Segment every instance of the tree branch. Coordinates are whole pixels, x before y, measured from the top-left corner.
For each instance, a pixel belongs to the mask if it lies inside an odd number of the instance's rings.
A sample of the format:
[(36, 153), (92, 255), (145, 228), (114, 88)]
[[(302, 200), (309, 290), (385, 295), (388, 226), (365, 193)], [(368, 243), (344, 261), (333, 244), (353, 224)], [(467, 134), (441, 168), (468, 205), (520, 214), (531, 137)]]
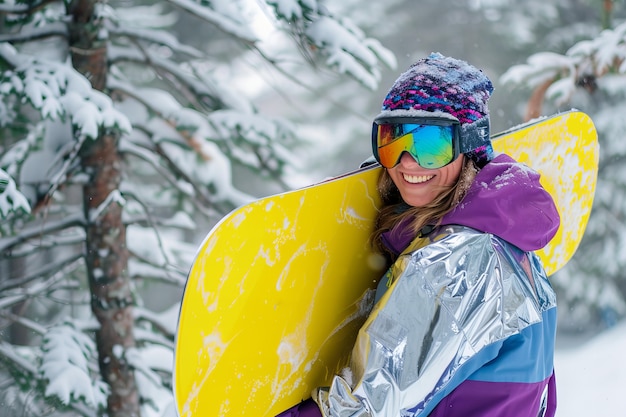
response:
[(253, 44), (258, 40), (251, 32), (243, 31), (244, 25), (232, 21), (226, 16), (219, 14), (207, 7), (204, 7), (194, 2), (186, 0), (168, 0), (168, 2), (189, 13), (213, 25), (227, 35), (247, 45)]
[(545, 81), (537, 87), (536, 87), (531, 96), (528, 102), (526, 111), (525, 116), (525, 122), (541, 116), (542, 108), (546, 92), (555, 80), (554, 79), (550, 79)]
[(67, 26), (60, 22), (49, 24), (45, 26), (33, 28), (28, 30), (10, 34), (0, 34), (0, 42), (23, 43), (56, 37), (61, 37), (67, 39), (69, 35), (68, 34)]
[[(161, 112), (147, 101), (133, 92), (133, 89), (121, 82), (113, 81), (110, 77), (108, 85), (112, 92), (118, 92), (118, 93), (131, 98), (142, 104), (152, 112), (157, 115), (170, 126), (177, 130), (177, 132), (186, 143), (193, 149), (194, 149), (203, 160), (207, 161), (211, 159), (211, 155), (205, 153), (202, 149), (202, 147), (193, 136), (175, 128), (178, 127)], [(143, 64), (149, 63), (149, 61), (144, 61)]]
[(0, 3), (0, 14), (31, 14), (37, 11), (42, 9), (49, 4), (55, 3), (59, 0), (44, 0), (40, 1), (31, 1), (26, 4), (21, 3), (19, 4), (10, 4)]
[[(13, 250), (9, 253), (3, 254), (2, 257), (6, 259), (15, 259), (24, 258), (38, 253), (47, 250), (58, 248), (70, 247), (83, 244), (85, 239), (84, 234), (76, 234), (70, 237), (57, 235), (49, 236), (42, 236), (37, 244), (31, 246)], [(51, 237), (47, 240), (43, 240), (48, 237)]]
[[(327, 95), (325, 92), (321, 91), (317, 88), (303, 83), (301, 79), (297, 78), (296, 74), (286, 71), (280, 67), (278, 61), (270, 57), (257, 47), (255, 45), (254, 50), (268, 63), (282, 75), (284, 76), (295, 84), (305, 89), (310, 92), (322, 97), (335, 106), (343, 110), (347, 114), (351, 114), (365, 121), (370, 122), (369, 118), (362, 114), (357, 112), (351, 107), (347, 106), (344, 102), (340, 102)], [(285, 99), (293, 103), (292, 98), (275, 89), (273, 90), (276, 91)]]
[(34, 226), (28, 229), (23, 230), (19, 235), (0, 239), (0, 253), (4, 253), (19, 245), (27, 242), (32, 239), (64, 230), (70, 227), (77, 226), (85, 226), (85, 220), (82, 213), (76, 213), (61, 220), (42, 224), (41, 226)]
[(47, 328), (34, 321), (29, 319), (12, 313), (7, 311), (0, 310), (0, 316), (1, 316), (12, 322), (17, 323), (40, 335), (46, 334)]
[[(210, 207), (212, 204), (210, 198), (204, 194), (203, 190), (199, 189), (198, 186), (185, 175), (174, 167), (170, 160), (164, 156), (162, 152), (158, 152), (158, 153), (178, 175), (190, 184), (194, 189), (196, 195), (202, 197), (201, 199), (191, 197), (190, 199), (198, 211), (209, 217), (210, 213), (206, 207)], [(159, 174), (171, 185), (182, 193), (187, 195), (187, 192), (181, 188), (176, 179), (168, 171), (164, 170), (150, 158), (147, 158), (143, 153), (136, 150), (126, 144), (121, 150), (122, 153), (133, 155), (149, 163), (155, 170)], [(136, 195), (126, 190), (123, 193), (133, 195), (138, 202), (142, 202)], [(138, 145), (132, 144), (134, 146)]]
[(50, 276), (55, 274), (83, 258), (84, 254), (80, 253), (73, 256), (62, 261), (50, 264), (47, 265), (32, 274), (16, 279), (11, 279), (0, 283), (0, 293), (17, 288), (20, 288), (29, 283), (39, 278)]
[[(172, 264), (167, 263), (164, 265), (155, 264), (148, 259), (139, 255), (136, 253), (129, 250), (130, 254), (137, 260), (152, 267), (161, 273), (161, 275), (156, 274), (152, 275), (145, 274), (139, 275), (135, 275), (131, 278), (141, 277), (143, 279), (149, 279), (157, 281), (161, 281), (169, 284), (173, 284), (177, 286), (184, 286), (187, 276), (187, 272), (173, 267)], [(177, 274), (178, 277), (172, 275), (172, 272)]]
[(22, 291), (13, 291), (13, 294), (0, 298), (0, 309), (6, 309), (27, 299), (32, 298), (46, 291), (64, 279), (65, 279), (63, 271), (56, 274), (49, 279), (36, 284), (30, 287), (19, 289)]
[(108, 28), (111, 34), (115, 37), (125, 37), (129, 39), (140, 49), (145, 52), (144, 48), (141, 45), (140, 40), (167, 47), (173, 50), (173, 51), (181, 53), (193, 58), (198, 58), (202, 57), (202, 52), (190, 46), (179, 43), (177, 37), (165, 38), (162, 36), (157, 36), (153, 30), (143, 30), (137, 29), (131, 30), (117, 26), (108, 25)]
[[(5, 362), (11, 366), (20, 368), (22, 372), (29, 374), (31, 380), (40, 381), (39, 372), (35, 364), (35, 363), (24, 358), (16, 352), (12, 345), (4, 341), (0, 341), (0, 358), (4, 359)], [(67, 406), (83, 417), (97, 417), (97, 412), (91, 409), (84, 404), (79, 402), (72, 402)]]
[[(141, 52), (141, 56), (134, 51), (118, 48), (110, 60), (111, 64), (115, 64), (121, 62), (128, 62), (150, 67), (174, 88), (173, 90), (185, 97), (194, 107), (209, 111), (227, 107), (222, 101), (218, 100), (214, 94), (207, 89), (207, 84), (198, 79), (190, 77), (181, 70), (176, 63), (173, 63), (166, 59), (163, 59), (140, 48)], [(197, 99), (206, 97), (215, 102), (208, 106), (203, 102)]]

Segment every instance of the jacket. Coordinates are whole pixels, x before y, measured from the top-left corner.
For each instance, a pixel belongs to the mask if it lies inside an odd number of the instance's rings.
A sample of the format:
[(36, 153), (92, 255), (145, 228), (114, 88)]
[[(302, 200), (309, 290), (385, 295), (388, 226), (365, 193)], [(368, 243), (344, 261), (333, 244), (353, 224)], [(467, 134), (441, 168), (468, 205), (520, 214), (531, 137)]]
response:
[(556, 406), (553, 360), (556, 325), (556, 297), (539, 259), (533, 252), (547, 244), (559, 228), (559, 216), (552, 198), (539, 184), (539, 175), (506, 155), (499, 155), (479, 172), (460, 204), (428, 236), (415, 238), (407, 234), (402, 225), (385, 236), (385, 241), (391, 249), (404, 252), (392, 266), (379, 287), (379, 299), (368, 319), (361, 329), (352, 352), (350, 367), (334, 378), (330, 387), (319, 389), (312, 395), (325, 416), (342, 417), (393, 417), (397, 416), (466, 417), (553, 417)]

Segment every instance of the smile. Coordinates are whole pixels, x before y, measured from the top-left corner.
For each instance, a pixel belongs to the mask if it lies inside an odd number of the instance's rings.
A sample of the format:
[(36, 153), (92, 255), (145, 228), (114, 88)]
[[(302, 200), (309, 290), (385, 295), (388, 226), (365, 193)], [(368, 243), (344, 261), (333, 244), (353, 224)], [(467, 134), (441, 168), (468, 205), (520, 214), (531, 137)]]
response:
[(422, 183), (428, 181), (434, 177), (433, 175), (422, 175), (418, 176), (416, 175), (412, 175), (402, 174), (405, 181), (409, 183), (414, 184)]

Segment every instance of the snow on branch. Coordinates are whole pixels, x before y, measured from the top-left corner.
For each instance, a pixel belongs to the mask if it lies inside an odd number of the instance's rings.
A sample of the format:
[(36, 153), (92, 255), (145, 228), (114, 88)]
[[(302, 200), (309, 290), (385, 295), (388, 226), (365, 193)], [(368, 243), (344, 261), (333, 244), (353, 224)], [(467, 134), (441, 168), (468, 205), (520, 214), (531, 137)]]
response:
[(75, 327), (70, 321), (50, 328), (44, 338), (42, 348), (43, 353), (39, 371), (45, 383), (45, 395), (56, 397), (65, 405), (80, 401), (94, 408), (105, 408), (107, 400), (108, 387), (101, 379), (92, 377), (90, 370), (90, 362), (94, 360), (96, 353), (95, 342)]
[(275, 10), (275, 13), (278, 18), (292, 23), (295, 23), (315, 14), (319, 13), (318, 4), (318, 0), (265, 0), (265, 2)]
[(532, 55), (527, 59), (527, 63), (513, 66), (502, 75), (501, 82), (507, 84), (524, 84), (531, 88), (535, 88), (547, 80), (554, 80), (571, 74), (575, 69), (576, 62), (571, 57), (551, 52), (541, 52)]
[[(39, 349), (30, 347), (17, 347), (0, 340), (0, 357), (12, 367), (19, 369), (18, 373), (24, 375), (25, 378), (39, 381), (41, 377), (37, 368), (36, 359)], [(80, 403), (72, 403), (68, 405), (77, 415), (85, 417), (97, 417), (97, 412), (84, 404)], [(37, 414), (36, 407), (32, 409), (28, 409), (20, 410), (24, 413)]]
[[(328, 16), (322, 16), (308, 26), (305, 33), (310, 40), (327, 58), (328, 67), (335, 68), (341, 73), (348, 74), (370, 89), (376, 89), (380, 80), (380, 71), (377, 65), (380, 53), (387, 59), (393, 55), (387, 52), (380, 43), (369, 42), (363, 32), (359, 30), (346, 19), (340, 21)], [(395, 62), (384, 62), (391, 67), (396, 66)]]
[(36, 124), (28, 133), (24, 138), (11, 145), (8, 149), (4, 150), (3, 154), (0, 158), (0, 169), (4, 169), (11, 176), (15, 178), (19, 176), (21, 167), (29, 155), (31, 151), (37, 148), (42, 141), (45, 131), (43, 124)]
[(377, 88), (380, 78), (380, 63), (395, 70), (397, 64), (394, 54), (376, 40), (368, 37), (355, 25), (347, 18), (338, 19), (325, 9), (318, 0), (265, 0), (266, 4), (272, 8), (278, 20), (288, 23), (286, 29), (304, 44), (305, 49), (325, 57), (327, 66), (336, 69), (339, 73), (349, 75), (366, 87), (373, 90)]
[(568, 50), (566, 54), (579, 59), (581, 68), (599, 78), (609, 72), (626, 73), (626, 21), (613, 29), (604, 30), (595, 38), (590, 40), (582, 41), (574, 45)]
[(151, 28), (170, 28), (175, 24), (178, 19), (178, 13), (173, 11), (162, 2), (155, 2), (149, 5), (135, 5), (139, 2), (128, 2), (122, 6), (119, 4), (112, 6), (109, 4), (99, 3), (100, 8), (97, 14), (104, 19), (120, 27)]
[(79, 253), (68, 257), (57, 262), (52, 262), (38, 269), (31, 274), (20, 277), (21, 278), (3, 280), (0, 286), (0, 293), (9, 290), (22, 287), (37, 279), (46, 278), (62, 271), (66, 274), (67, 268), (79, 262), (82, 264), (83, 253)]
[(65, 230), (75, 226), (82, 226), (86, 223), (84, 217), (81, 212), (76, 212), (75, 214), (67, 216), (55, 221), (46, 221), (45, 223), (38, 225), (34, 225), (28, 228), (24, 228), (15, 236), (3, 238), (0, 239), (0, 252), (11, 250), (18, 246), (27, 242), (32, 239), (37, 239), (41, 240), (42, 236)]
[[(190, 197), (194, 196), (194, 189), (188, 182), (176, 178), (174, 174), (164, 166), (158, 154), (148, 149), (146, 149), (128, 140), (123, 139), (120, 143), (120, 151), (125, 154), (132, 155), (145, 161), (153, 168), (155, 173), (162, 177), (165, 181), (182, 194)], [(124, 192), (129, 192), (133, 195), (137, 195), (131, 187), (128, 187)]]
[(542, 52), (530, 56), (525, 64), (516, 65), (512, 67), (502, 75), (501, 80), (502, 84), (523, 85), (532, 88), (533, 92), (528, 102), (526, 111), (525, 120), (530, 120), (539, 117), (542, 113), (543, 102), (546, 97), (556, 100), (557, 105), (565, 104), (575, 92), (577, 87), (577, 59), (568, 56), (550, 52)]
[[(136, 202), (145, 208), (142, 213), (148, 213), (147, 207), (153, 205), (155, 200), (160, 201), (170, 198), (171, 193), (164, 193), (164, 188), (188, 197), (192, 205), (200, 212), (209, 216), (211, 200), (207, 190), (202, 184), (197, 184), (178, 169), (165, 153), (158, 153), (145, 149), (129, 140), (122, 139), (120, 149), (124, 154), (134, 156), (141, 159), (149, 164), (157, 175), (165, 181), (159, 181), (159, 186), (150, 187), (146, 185), (138, 189), (132, 181), (122, 181), (121, 188), (125, 197), (135, 197)], [(132, 224), (146, 219), (145, 215), (140, 218), (134, 218), (126, 216), (124, 220), (126, 224)], [(170, 223), (169, 226), (186, 228), (183, 224), (174, 224)], [(163, 220), (154, 220), (153, 223), (167, 225)]]
[[(134, 87), (117, 79), (109, 84), (146, 108), (148, 112), (134, 112), (133, 124), (141, 124), (143, 130), (149, 137), (150, 141), (158, 147), (159, 157), (167, 161), (183, 181), (193, 185), (193, 193), (204, 198), (205, 190), (209, 190), (216, 201), (230, 201), (236, 206), (252, 201), (252, 197), (236, 189), (232, 184), (231, 164), (224, 151), (236, 149), (236, 141), (228, 141), (219, 145), (215, 143), (241, 137), (236, 123), (227, 126), (219, 116), (223, 112), (212, 112), (208, 117), (193, 109), (184, 107), (169, 93), (155, 89)], [(133, 152), (158, 168), (159, 160), (128, 142), (124, 142), (124, 151)], [(266, 139), (253, 138), (255, 141), (280, 141), (286, 135), (287, 127), (275, 127), (265, 133)], [(253, 115), (232, 111), (230, 115), (236, 115), (241, 121), (248, 120), (251, 125), (258, 125), (256, 129), (267, 124), (266, 120)], [(148, 120), (142, 120), (138, 113), (149, 113), (152, 117), (144, 116)], [(262, 166), (258, 159), (254, 159), (252, 166)], [(276, 163), (265, 163), (275, 167), (282, 166), (282, 162)], [(265, 160), (278, 160), (275, 156), (270, 158), (264, 156)], [(271, 147), (280, 149), (274, 142)], [(244, 163), (250, 162), (248, 156)], [(269, 153), (267, 149), (260, 153)], [(259, 123), (251, 123), (255, 119)], [(183, 185), (178, 182), (177, 187)]]
[(287, 122), (280, 120), (273, 120), (254, 114), (248, 114), (233, 110), (222, 110), (211, 113), (207, 118), (216, 132), (217, 143), (225, 153), (246, 165), (258, 171), (276, 175), (281, 172), (283, 167), (292, 157), (286, 146), (294, 143), (296, 135), (292, 126)]
[(25, 196), (20, 192), (18, 190), (13, 179), (9, 176), (7, 172), (0, 168), (0, 218), (5, 219), (9, 218), (12, 214), (19, 213), (30, 213), (30, 206)]
[(161, 416), (166, 415), (166, 410), (170, 409), (174, 401), (172, 391), (165, 382), (158, 372), (170, 372), (171, 365), (174, 361), (173, 350), (162, 346), (153, 345), (148, 347), (127, 349), (125, 353), (125, 357), (128, 362), (135, 370), (135, 375), (137, 382), (139, 393), (142, 400), (142, 415), (156, 415)]
[(178, 323), (178, 317), (180, 309), (180, 302), (174, 304), (162, 312), (158, 313), (139, 307), (135, 308), (133, 312), (136, 319), (149, 321), (152, 325), (156, 327), (166, 336), (172, 339), (175, 337)]
[(27, 31), (21, 31), (9, 34), (0, 34), (0, 42), (24, 43), (54, 37), (59, 37), (68, 38), (67, 24), (60, 22), (56, 22), (54, 23), (50, 23), (42, 27), (35, 27), (31, 28)]
[[(202, 148), (202, 142), (201, 138), (206, 136), (211, 129), (206, 120), (206, 116), (195, 110), (183, 107), (169, 92), (157, 89), (136, 87), (112, 75), (108, 82), (108, 86), (141, 104), (148, 112), (139, 112), (155, 114), (159, 117), (153, 119), (160, 119), (166, 122), (152, 128), (147, 124), (156, 122), (145, 120), (136, 121), (137, 116), (132, 120), (133, 124), (142, 123), (156, 138), (180, 136), (191, 148), (195, 150), (202, 159), (207, 161), (212, 159), (212, 155)], [(193, 85), (199, 88), (195, 93), (210, 94), (205, 90), (207, 85), (196, 80)], [(181, 72), (182, 78), (188, 77)], [(180, 72), (176, 68), (174, 72)]]
[(138, 254), (131, 250), (131, 254), (133, 258), (129, 259), (129, 263), (128, 270), (129, 274), (132, 279), (140, 279), (144, 281), (150, 281), (161, 282), (183, 287), (187, 279), (187, 273), (174, 268), (170, 265), (154, 265), (149, 259), (143, 258)]
[(126, 201), (122, 195), (119, 189), (115, 189), (110, 193), (107, 196), (104, 201), (95, 208), (90, 210), (89, 215), (89, 222), (91, 223), (96, 222), (99, 217), (108, 210), (108, 207), (112, 204), (117, 204), (122, 207), (125, 205)]
[[(11, 69), (3, 72), (0, 76), (0, 97), (6, 102), (13, 96), (23, 99), (39, 111), (42, 118), (54, 120), (61, 118), (68, 117), (77, 131), (79, 135), (94, 139), (98, 137), (100, 128), (114, 130), (126, 133), (130, 132), (131, 126), (127, 118), (113, 107), (111, 99), (104, 94), (92, 88), (88, 80), (67, 64), (36, 58), (18, 53), (16, 49), (7, 43), (1, 43), (0, 48), (0, 58), (11, 65)], [(0, 125), (4, 126), (7, 120), (0, 120)]]
[(136, 40), (140, 40), (167, 47), (176, 52), (187, 55), (194, 58), (198, 58), (203, 56), (202, 52), (188, 45), (181, 44), (175, 36), (170, 33), (159, 30), (159, 31), (149, 29), (122, 27), (124, 28), (112, 27), (108, 30), (119, 37), (124, 36)]
[(24, 245), (21, 247), (13, 248), (11, 251), (11, 258), (16, 259), (20, 257), (25, 257), (43, 252), (52, 249), (56, 249), (66, 247), (79, 247), (85, 242), (84, 229), (76, 227), (65, 230), (65, 233), (59, 235), (43, 236), (43, 235), (39, 237), (36, 245)]
[[(111, 63), (129, 62), (143, 66), (148, 66), (164, 80), (170, 83), (174, 89), (196, 108), (205, 109), (209, 111), (215, 108), (222, 108), (228, 105), (232, 97), (225, 97), (226, 89), (216, 87), (216, 83), (211, 81), (208, 76), (201, 76), (203, 69), (198, 70), (196, 65), (192, 63), (186, 63), (182, 64), (160, 56), (147, 50), (141, 51), (124, 47), (110, 46), (108, 55)], [(132, 87), (120, 78), (116, 72), (112, 72), (107, 84), (111, 88), (127, 92), (134, 96)], [(142, 91), (159, 91), (155, 89), (143, 88)]]
[(32, 361), (24, 357), (17, 352), (14, 346), (2, 340), (0, 343), (0, 356), (1, 356), (15, 364), (30, 374), (36, 374), (37, 370), (36, 366), (32, 362)]
[(143, 269), (147, 266), (151, 266), (158, 269), (161, 269), (160, 273), (169, 275), (169, 282), (176, 284), (184, 283), (187, 271), (186, 266), (191, 264), (196, 252), (197, 246), (172, 239), (162, 239), (159, 232), (156, 228), (148, 227), (142, 227), (138, 225), (130, 225), (127, 227), (128, 241), (128, 248), (135, 259), (140, 261), (129, 266), (129, 273), (132, 275), (142, 275), (142, 273), (150, 272)]
[(10, 293), (11, 295), (0, 297), (0, 309), (5, 309), (15, 305), (27, 299), (38, 296), (52, 288), (54, 288), (58, 283), (66, 278), (64, 274), (65, 271), (60, 271), (46, 280), (40, 281), (29, 287), (25, 288), (16, 289)]
[[(173, 350), (175, 347), (174, 340), (175, 336), (168, 337), (161, 333), (157, 332), (150, 326), (136, 325), (133, 332), (136, 342), (140, 345), (144, 345), (148, 344), (159, 345)], [(140, 317), (136, 319), (141, 322), (142, 318)], [(136, 311), (137, 307), (133, 309), (133, 313)]]
[(229, 1), (209, 2), (198, 0), (169, 0), (169, 2), (183, 9), (212, 24), (226, 33), (247, 43), (253, 43), (257, 41), (257, 38), (249, 28), (248, 22), (242, 20), (241, 6), (240, 1), (234, 0)]
[(626, 21), (615, 28), (602, 31), (598, 36), (593, 39), (581, 41), (575, 44), (564, 54), (548, 52), (542, 52), (532, 55), (527, 59), (527, 63), (514, 66), (504, 73), (500, 80), (505, 84), (524, 85), (534, 89), (542, 89), (546, 97), (555, 100), (558, 106), (568, 102), (578, 87), (582, 87), (592, 93), (597, 87), (598, 79), (610, 73), (626, 74)]

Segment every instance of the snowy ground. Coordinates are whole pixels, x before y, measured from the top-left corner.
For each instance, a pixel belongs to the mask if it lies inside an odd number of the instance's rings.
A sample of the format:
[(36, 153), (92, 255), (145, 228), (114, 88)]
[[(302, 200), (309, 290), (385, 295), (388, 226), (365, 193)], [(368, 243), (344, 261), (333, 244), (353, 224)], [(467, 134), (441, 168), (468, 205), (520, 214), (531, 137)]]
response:
[(600, 417), (626, 417), (626, 321), (601, 334), (575, 347), (571, 346), (557, 349), (555, 361), (558, 395), (557, 417)]

